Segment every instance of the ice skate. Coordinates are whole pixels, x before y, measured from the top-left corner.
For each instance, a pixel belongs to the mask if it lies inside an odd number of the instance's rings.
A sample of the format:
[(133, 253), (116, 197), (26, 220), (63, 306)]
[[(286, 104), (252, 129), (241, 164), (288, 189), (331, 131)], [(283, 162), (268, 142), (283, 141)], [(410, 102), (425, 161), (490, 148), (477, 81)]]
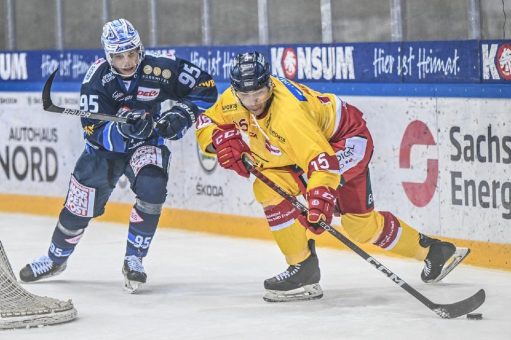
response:
[(36, 259), (21, 269), (19, 274), (20, 276), (20, 280), (25, 283), (37, 281), (46, 278), (57, 275), (64, 271), (66, 268), (66, 262), (59, 265), (52, 261), (48, 256), (44, 255)]
[(440, 281), (446, 276), (470, 253), (470, 249), (466, 248), (457, 248), (454, 244), (434, 239), (421, 235), (421, 245), (425, 244), (429, 246), (429, 251), (425, 261), (424, 259), (425, 265), (421, 274), (421, 279), (427, 283), (435, 283)]
[(122, 270), (124, 277), (124, 289), (131, 294), (135, 293), (139, 289), (140, 285), (145, 284), (147, 277), (142, 264), (142, 258), (133, 255), (125, 257), (124, 264)]
[(314, 240), (309, 240), (309, 247), (311, 251), (311, 255), (305, 260), (295, 265), (290, 265), (286, 271), (264, 281), (264, 286), (267, 291), (263, 299), (268, 302), (279, 302), (298, 301), (318, 299), (324, 295), (322, 289), (319, 284), (320, 278), (320, 269), (318, 264), (318, 260), (315, 249)]

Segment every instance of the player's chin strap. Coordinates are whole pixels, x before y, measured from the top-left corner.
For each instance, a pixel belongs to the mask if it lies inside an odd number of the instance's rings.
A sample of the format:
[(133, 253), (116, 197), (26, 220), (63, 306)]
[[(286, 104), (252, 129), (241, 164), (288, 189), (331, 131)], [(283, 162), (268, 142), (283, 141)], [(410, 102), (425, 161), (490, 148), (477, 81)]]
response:
[[(388, 268), (375, 259), (330, 225), (321, 220), (318, 224), (329, 233), (347, 246), (379, 271), (422, 303), (442, 318), (455, 318), (469, 313), (473, 311), (485, 302), (485, 291), (482, 289), (472, 296), (463, 300), (450, 304), (438, 304), (433, 302), (420, 293)], [(253, 161), (249, 155), (243, 153), (242, 160), (247, 170), (263, 182), (289, 202), (305, 216), (308, 212), (308, 208), (294, 197), (268, 178), (255, 167)]]

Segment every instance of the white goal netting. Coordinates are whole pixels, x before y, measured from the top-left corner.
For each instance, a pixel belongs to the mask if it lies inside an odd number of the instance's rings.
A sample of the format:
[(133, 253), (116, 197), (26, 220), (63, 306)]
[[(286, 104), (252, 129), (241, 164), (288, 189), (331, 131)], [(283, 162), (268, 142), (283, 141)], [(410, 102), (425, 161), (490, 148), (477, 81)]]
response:
[(77, 316), (77, 312), (70, 300), (64, 301), (53, 298), (34, 295), (24, 289), (17, 281), (7, 257), (1, 242), (0, 243), (0, 329), (21, 328), (35, 327), (55, 324), (73, 320)]

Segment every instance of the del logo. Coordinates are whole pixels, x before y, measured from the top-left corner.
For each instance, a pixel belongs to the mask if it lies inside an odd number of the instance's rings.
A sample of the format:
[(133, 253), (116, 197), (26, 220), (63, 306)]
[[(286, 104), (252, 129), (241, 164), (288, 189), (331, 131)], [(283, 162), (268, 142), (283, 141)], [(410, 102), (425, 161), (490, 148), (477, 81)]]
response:
[(482, 66), (483, 80), (502, 80), (511, 81), (511, 43), (495, 44), (482, 44), (481, 48)]
[[(436, 145), (435, 141), (431, 132), (424, 122), (416, 120), (410, 123), (406, 129), (403, 136), (400, 147), (399, 164), (400, 168), (405, 169), (411, 169), (411, 153), (413, 145)], [(417, 207), (425, 207), (432, 199), (436, 189), (438, 178), (438, 159), (427, 159), (427, 175), (425, 181), (421, 183), (411, 182), (403, 182), (402, 185), (409, 200)]]
[(137, 99), (141, 101), (149, 101), (153, 100), (157, 98), (160, 92), (160, 89), (141, 87), (139, 87), (137, 93)]

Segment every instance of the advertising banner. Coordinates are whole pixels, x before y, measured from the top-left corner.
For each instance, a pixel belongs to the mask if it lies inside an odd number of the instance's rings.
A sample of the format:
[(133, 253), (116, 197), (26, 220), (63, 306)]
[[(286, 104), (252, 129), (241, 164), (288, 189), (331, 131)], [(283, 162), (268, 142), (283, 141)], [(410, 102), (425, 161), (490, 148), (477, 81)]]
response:
[[(374, 137), (375, 149), (371, 165), (371, 177), (377, 210), (390, 210), (423, 232), (455, 238), (501, 243), (511, 243), (511, 141), (509, 108), (511, 104), (511, 43), (507, 41), (456, 41), (452, 42), (426, 42), (274, 45), (270, 46), (230, 46), (162, 48), (151, 52), (184, 57), (212, 74), (221, 91), (228, 86), (229, 70), (234, 57), (238, 52), (258, 50), (267, 55), (274, 74), (301, 82), (313, 88), (338, 94), (363, 112)], [(0, 52), (0, 146), (0, 194), (65, 197), (75, 162), (84, 149), (83, 134), (79, 119), (42, 111), (41, 89), (48, 76), (58, 65), (59, 69), (52, 95), (55, 105), (78, 109), (80, 84), (90, 65), (104, 54), (102, 50), (73, 50), (69, 51), (22, 51)], [(182, 141), (167, 142), (172, 154), (166, 207), (204, 212), (262, 218), (262, 210), (254, 199), (250, 181), (220, 168), (215, 158), (210, 158), (198, 150), (194, 134), (190, 131)], [(134, 198), (126, 178), (122, 177), (112, 195), (111, 202), (133, 204)]]
[[(157, 53), (178, 56), (189, 60), (213, 75), (216, 82), (227, 82), (232, 61), (237, 53), (257, 50), (265, 54), (270, 61), (273, 74), (297, 81), (312, 82), (443, 83), (508, 83), (511, 79), (511, 41), (472, 41), (404, 42), (368, 43), (267, 45), (190, 47), (168, 47), (156, 49), (146, 49), (150, 53)], [(57, 82), (81, 82), (90, 65), (96, 60), (104, 57), (104, 50), (77, 50), (51, 51), (0, 51), (0, 91), (32, 90), (34, 84), (43, 83), (52, 71), (59, 67)], [(63, 88), (63, 90), (76, 90), (76, 85), (72, 88)]]
[(422, 231), (454, 238), (496, 242), (511, 242), (511, 134), (509, 128), (511, 120), (508, 110), (510, 99), (426, 98), (353, 97), (346, 99), (363, 111), (374, 138), (375, 149), (371, 164), (371, 175), (375, 204), (378, 210), (390, 210)]

